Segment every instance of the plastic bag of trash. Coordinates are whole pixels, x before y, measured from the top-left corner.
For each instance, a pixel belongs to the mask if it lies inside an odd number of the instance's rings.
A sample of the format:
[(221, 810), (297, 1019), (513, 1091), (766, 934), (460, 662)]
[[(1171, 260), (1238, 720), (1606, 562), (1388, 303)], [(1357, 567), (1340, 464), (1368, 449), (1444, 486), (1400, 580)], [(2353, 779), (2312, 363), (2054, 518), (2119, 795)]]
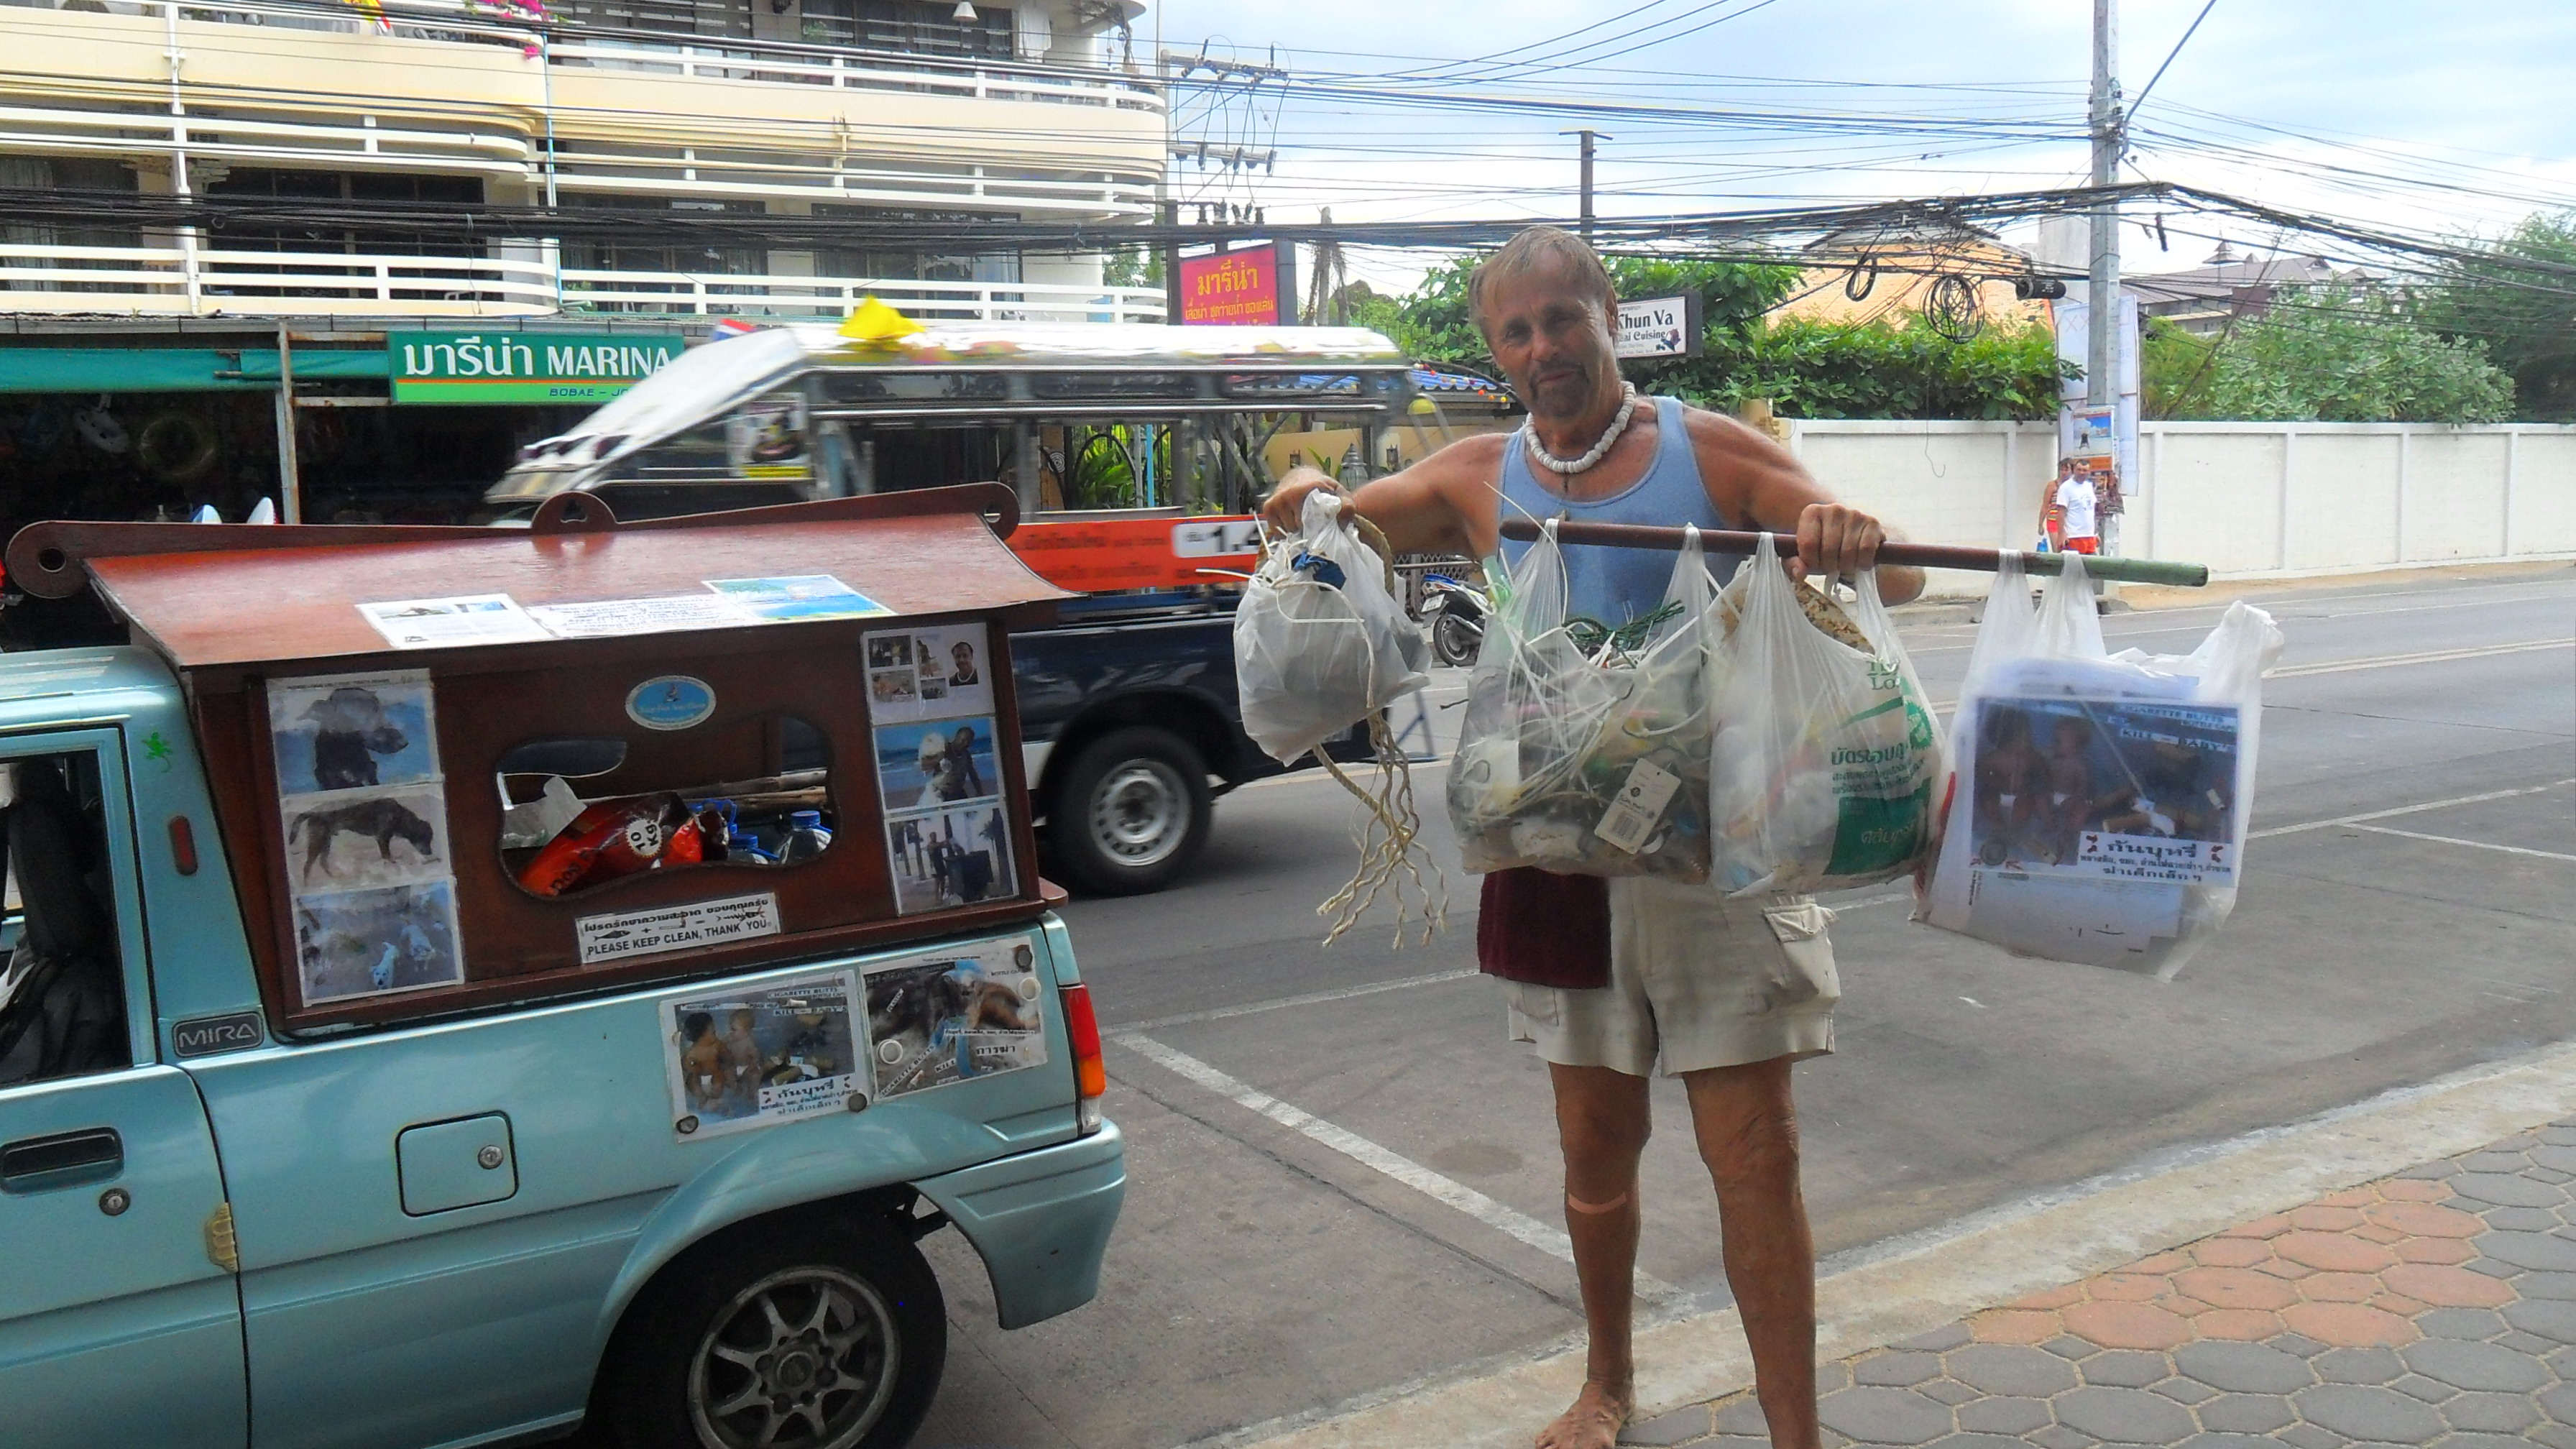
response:
[(1561, 873), (1603, 876), (1648, 875), (1696, 884), (1707, 877), (1707, 783), (1714, 588), (1695, 529), (1682, 548), (1660, 609), (1619, 628), (1568, 614), (1564, 567), (1551, 524), (1501, 586), (1470, 681), (1460, 744), (1450, 768), (1445, 794), (1469, 872), (1535, 865)]
[(1963, 742), (1942, 845), (1916, 917), (2026, 956), (2130, 970), (2169, 980), (2219, 930), (2234, 903), (2255, 779), (2262, 674), (2278, 656), (2283, 638), (2269, 615), (2238, 600), (2191, 655), (2107, 653), (2081, 555), (2068, 554), (2064, 573), (2047, 584), (2035, 619), (2019, 571), (1999, 575), (1963, 689), (1955, 736)]
[(1422, 668), (1427, 645), (1394, 596), (1388, 562), (1338, 519), (1346, 499), (1320, 488), (1305, 498), (1298, 531), (1272, 540), (1235, 613), (1234, 636), (1239, 703), (1246, 733), (1268, 754), (1287, 765), (1426, 683)]
[(1875, 569), (1861, 573), (1848, 611), (1785, 575), (1767, 533), (1719, 605), (1736, 623), (1725, 643), (1727, 686), (1716, 699), (1711, 761), (1714, 884), (1729, 894), (1803, 893), (1881, 882), (1912, 872), (1931, 849), (1936, 805), (1933, 795), (1946, 770), (1941, 734), (1919, 682), (1879, 597)]

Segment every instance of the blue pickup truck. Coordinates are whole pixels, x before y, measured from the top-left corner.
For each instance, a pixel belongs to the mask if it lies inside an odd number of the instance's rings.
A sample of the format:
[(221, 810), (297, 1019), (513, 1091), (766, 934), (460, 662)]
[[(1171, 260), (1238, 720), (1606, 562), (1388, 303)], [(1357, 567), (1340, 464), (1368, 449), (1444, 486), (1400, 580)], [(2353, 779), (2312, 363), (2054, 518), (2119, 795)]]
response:
[[(952, 1226), (981, 1254), (1006, 1329), (1061, 1315), (1091, 1298), (1126, 1181), (1086, 988), (1027, 848), (1025, 789), (1007, 726), (975, 742), (990, 771), (983, 802), (900, 795), (881, 746), (895, 711), (861, 706), (883, 623), (936, 614), (951, 639), (994, 637), (1051, 591), (1016, 569), (970, 496), (957, 513), (870, 521), (860, 499), (797, 510), (794, 567), (847, 583), (761, 617), (638, 636), (560, 622), (719, 553), (731, 569), (791, 556), (780, 528), (365, 529), (38, 525), (7, 560), (22, 587), (97, 588), (136, 642), (0, 655), (0, 835), (10, 886), (0, 949), (0, 1439), (15, 1448), (403, 1449), (543, 1440), (583, 1428), (627, 1449), (891, 1449), (911, 1438), (938, 1387), (946, 1340), (942, 1290), (915, 1243)], [(716, 826), (751, 821), (765, 799), (820, 847), (775, 859)], [(513, 841), (572, 775), (583, 814)], [(925, 836), (947, 852), (936, 884), (906, 861)], [(557, 633), (490, 626), (508, 613), (556, 619)], [(508, 601), (437, 613), (440, 591)], [(782, 706), (814, 720), (811, 742), (779, 727)], [(462, 633), (398, 647), (445, 619)]]

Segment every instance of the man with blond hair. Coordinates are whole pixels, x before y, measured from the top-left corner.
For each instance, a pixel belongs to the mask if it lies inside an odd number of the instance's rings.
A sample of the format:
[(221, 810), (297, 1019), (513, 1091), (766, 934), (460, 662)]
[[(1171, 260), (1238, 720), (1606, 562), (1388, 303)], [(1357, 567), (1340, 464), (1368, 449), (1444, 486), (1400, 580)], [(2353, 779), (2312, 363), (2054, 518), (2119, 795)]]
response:
[[(1481, 969), (1504, 980), (1510, 1031), (1549, 1063), (1565, 1169), (1565, 1210), (1588, 1334), (1587, 1380), (1576, 1402), (1538, 1435), (1540, 1449), (1609, 1449), (1633, 1412), (1632, 1283), (1641, 1219), (1637, 1167), (1649, 1133), (1648, 1078), (1655, 1068), (1684, 1079), (1697, 1145), (1720, 1202), (1724, 1264), (1754, 1357), (1759, 1398), (1777, 1449), (1817, 1449), (1813, 1250), (1800, 1185), (1790, 1063), (1832, 1050), (1831, 1009), (1840, 996), (1821, 909), (1802, 896), (1745, 902), (1647, 877), (1599, 880), (1518, 868), (1485, 876), (1477, 943)], [(1606, 522), (1795, 531), (1799, 572), (1839, 577), (1870, 568), (1886, 532), (1873, 517), (1833, 501), (1783, 448), (1752, 428), (1672, 399), (1642, 399), (1620, 376), (1614, 350), (1616, 288), (1596, 253), (1564, 230), (1534, 226), (1480, 265), (1469, 284), (1472, 315), (1530, 418), (1518, 433), (1472, 437), (1350, 493), (1353, 510), (1381, 528), (1394, 549), (1516, 559), (1522, 547), (1498, 539), (1502, 512)], [(1672, 559), (1649, 552), (1577, 545), (1564, 548), (1570, 611), (1617, 625), (1659, 607)], [(1294, 527), (1308, 492), (1340, 486), (1312, 468), (1294, 468), (1264, 505), (1273, 525)], [(1919, 572), (1889, 567), (1876, 575), (1886, 603), (1919, 593)]]

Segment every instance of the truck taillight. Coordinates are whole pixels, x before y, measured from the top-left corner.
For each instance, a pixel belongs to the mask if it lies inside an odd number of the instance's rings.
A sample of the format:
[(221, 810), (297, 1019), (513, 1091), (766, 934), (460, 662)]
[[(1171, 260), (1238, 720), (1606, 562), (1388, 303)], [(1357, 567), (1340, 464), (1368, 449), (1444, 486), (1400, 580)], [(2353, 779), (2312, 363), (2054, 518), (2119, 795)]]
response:
[(1061, 993), (1069, 1040), (1074, 1056), (1077, 1095), (1078, 1130), (1085, 1134), (1097, 1131), (1102, 1123), (1100, 1100), (1106, 1093), (1107, 1082), (1102, 1042), (1093, 1006), (1086, 984), (1074, 984), (1063, 987)]

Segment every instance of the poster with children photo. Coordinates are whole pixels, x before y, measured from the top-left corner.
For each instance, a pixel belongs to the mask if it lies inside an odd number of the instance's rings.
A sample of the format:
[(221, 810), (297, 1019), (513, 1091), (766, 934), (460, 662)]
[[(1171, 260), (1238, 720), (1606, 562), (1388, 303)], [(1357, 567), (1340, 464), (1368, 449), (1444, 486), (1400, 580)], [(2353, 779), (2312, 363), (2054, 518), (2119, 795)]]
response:
[(866, 978), (874, 1084), (880, 1100), (976, 1077), (1041, 1065), (1048, 1060), (1040, 1004), (1042, 987), (1034, 966), (1034, 947), (1024, 940), (986, 944), (971, 955), (938, 955), (869, 969)]
[(443, 879), (430, 883), (297, 897), (293, 905), (303, 1002), (308, 1005), (458, 984), (463, 979), (452, 884)]
[(663, 1003), (666, 1066), (676, 1133), (683, 1137), (716, 1135), (850, 1109), (852, 1096), (867, 1090), (864, 1042), (856, 1031), (857, 980), (848, 970), (809, 974), (757, 988), (693, 995)]
[(442, 785), (426, 785), (290, 796), (280, 802), (292, 893), (298, 895), (420, 883), (451, 877)]
[[(986, 627), (978, 622), (911, 629), (900, 633), (872, 633), (864, 636), (875, 721), (886, 723), (991, 714), (995, 708)], [(899, 698), (890, 696), (896, 660), (907, 658), (912, 666), (910, 693)]]
[(421, 783), (439, 779), (432, 691), (427, 671), (411, 671), (270, 681), (267, 693), (279, 795)]
[(868, 634), (862, 644), (872, 710), (878, 720), (910, 718), (920, 697), (910, 635), (906, 633)]
[(2235, 708), (2109, 700), (2002, 698), (1984, 701), (1978, 709), (1971, 822), (1971, 860), (1984, 869), (2186, 883), (2230, 884), (2234, 878), (2239, 715)]

